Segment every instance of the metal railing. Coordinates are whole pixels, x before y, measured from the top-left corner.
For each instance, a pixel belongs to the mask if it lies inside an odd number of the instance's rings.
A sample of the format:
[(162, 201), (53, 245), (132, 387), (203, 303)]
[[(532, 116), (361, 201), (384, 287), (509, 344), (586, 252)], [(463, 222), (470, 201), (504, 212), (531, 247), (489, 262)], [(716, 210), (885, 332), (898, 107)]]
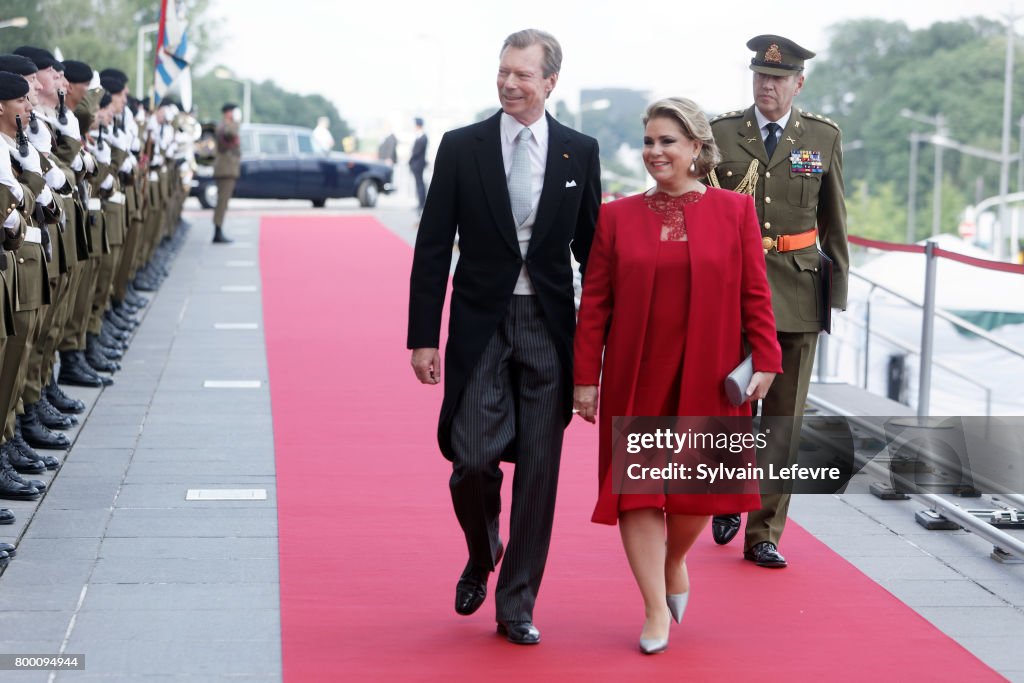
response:
[[(851, 269), (848, 274), (870, 285), (867, 297), (864, 323), (849, 320), (854, 326), (864, 329), (864, 388), (867, 389), (871, 341), (872, 335), (904, 350), (921, 357), (921, 382), (918, 411), (920, 415), (928, 415), (928, 396), (930, 392), (930, 368), (934, 366), (949, 372), (985, 390), (986, 416), (991, 414), (992, 388), (932, 358), (930, 321), (929, 310), (937, 317), (1019, 358), (1024, 360), (1024, 349), (994, 335), (974, 324), (952, 313), (934, 307), (934, 298), (923, 303), (882, 284), (871, 278)], [(922, 312), (922, 346), (918, 347), (895, 339), (872, 328), (871, 313), (872, 296), (879, 290), (909, 304)], [(926, 286), (926, 292), (934, 292), (934, 278), (929, 278), (930, 282)], [(930, 253), (926, 255), (932, 265), (936, 257)]]

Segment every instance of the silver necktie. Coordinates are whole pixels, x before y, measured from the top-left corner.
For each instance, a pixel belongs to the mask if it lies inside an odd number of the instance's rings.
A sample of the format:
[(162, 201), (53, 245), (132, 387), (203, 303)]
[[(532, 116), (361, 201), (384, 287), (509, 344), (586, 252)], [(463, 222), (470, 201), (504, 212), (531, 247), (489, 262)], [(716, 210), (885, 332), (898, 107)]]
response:
[(532, 213), (532, 180), (531, 165), (527, 145), (532, 136), (530, 128), (523, 128), (516, 138), (508, 182), (508, 188), (512, 212), (517, 226), (522, 225)]

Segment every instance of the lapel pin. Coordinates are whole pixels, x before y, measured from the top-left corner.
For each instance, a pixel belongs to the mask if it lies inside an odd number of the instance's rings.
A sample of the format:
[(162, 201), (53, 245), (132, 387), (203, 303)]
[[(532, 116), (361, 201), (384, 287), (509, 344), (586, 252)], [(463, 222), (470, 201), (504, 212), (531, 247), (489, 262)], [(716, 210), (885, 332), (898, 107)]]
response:
[(752, 124), (750, 120), (746, 121), (746, 125), (748, 128), (752, 127)]
[(568, 153), (564, 153), (563, 156), (564, 159), (569, 159), (570, 157)]
[(792, 144), (796, 144), (796, 140), (791, 137), (787, 136), (786, 140), (790, 143)]
[(749, 143), (753, 143), (758, 139), (756, 138), (750, 138), (746, 140)]

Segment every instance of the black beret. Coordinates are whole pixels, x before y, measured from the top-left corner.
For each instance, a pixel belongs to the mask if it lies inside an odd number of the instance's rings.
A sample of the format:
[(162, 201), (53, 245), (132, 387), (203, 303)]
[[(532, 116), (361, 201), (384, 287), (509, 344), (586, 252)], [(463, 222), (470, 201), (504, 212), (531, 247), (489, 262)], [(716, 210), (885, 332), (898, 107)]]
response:
[(0, 71), (0, 101), (14, 100), (27, 95), (29, 91), (29, 85), (26, 79), (21, 75), (5, 71)]
[(239, 105), (230, 102), (226, 103), (222, 106), (222, 113), (225, 113), (235, 109), (239, 109)]
[(109, 92), (104, 92), (100, 100), (99, 104), (99, 108), (103, 108), (109, 106), (112, 100), (111, 96)]
[(56, 71), (60, 73), (64, 73), (65, 71), (65, 67), (62, 61), (55, 61), (53, 67)]
[(21, 55), (26, 57), (33, 61), (39, 69), (45, 69), (54, 66), (57, 61), (54, 55), (50, 52), (42, 48), (27, 46), (22, 46), (14, 50), (15, 54)]
[(39, 70), (33, 61), (23, 56), (15, 54), (0, 55), (0, 70), (25, 76), (35, 73)]
[(121, 92), (125, 89), (126, 83), (118, 78), (110, 76), (101, 76), (100, 81), (102, 86), (108, 93), (117, 94)]
[(65, 70), (65, 76), (70, 83), (87, 83), (91, 82), (93, 75), (93, 71), (92, 67), (82, 61), (68, 60), (64, 62)]
[(126, 83), (129, 81), (129, 77), (122, 71), (114, 68), (107, 68), (100, 71), (100, 75), (101, 79), (105, 77), (111, 77), (116, 78)]

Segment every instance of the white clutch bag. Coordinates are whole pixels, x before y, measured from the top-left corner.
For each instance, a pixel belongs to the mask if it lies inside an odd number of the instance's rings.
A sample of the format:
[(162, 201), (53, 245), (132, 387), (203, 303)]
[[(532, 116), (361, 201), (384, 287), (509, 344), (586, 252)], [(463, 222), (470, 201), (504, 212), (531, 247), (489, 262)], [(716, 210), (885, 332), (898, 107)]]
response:
[(727, 397), (730, 402), (735, 406), (742, 406), (749, 398), (746, 392), (753, 375), (753, 370), (752, 355), (748, 355), (726, 378), (724, 384)]

